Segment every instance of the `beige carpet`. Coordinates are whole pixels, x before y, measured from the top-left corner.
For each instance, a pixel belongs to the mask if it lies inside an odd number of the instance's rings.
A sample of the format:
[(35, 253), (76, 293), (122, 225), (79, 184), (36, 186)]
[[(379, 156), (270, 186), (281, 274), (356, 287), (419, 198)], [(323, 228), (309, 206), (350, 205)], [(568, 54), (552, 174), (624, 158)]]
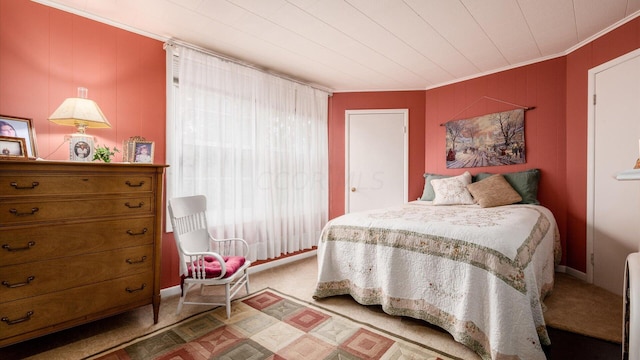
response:
[(553, 293), (543, 301), (547, 307), (545, 318), (547, 325), (558, 329), (573, 332), (621, 344), (622, 334), (622, 312), (623, 304), (622, 297), (566, 274), (562, 273), (556, 273), (556, 280)]

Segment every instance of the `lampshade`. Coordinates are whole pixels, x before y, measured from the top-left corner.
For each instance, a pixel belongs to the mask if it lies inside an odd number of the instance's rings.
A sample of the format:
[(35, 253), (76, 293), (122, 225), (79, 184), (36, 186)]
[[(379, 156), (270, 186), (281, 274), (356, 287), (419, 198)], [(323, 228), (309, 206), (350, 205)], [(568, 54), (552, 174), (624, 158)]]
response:
[(68, 98), (49, 116), (49, 121), (61, 125), (76, 126), (79, 133), (84, 133), (85, 128), (110, 128), (111, 126), (109, 122), (102, 112), (98, 105), (92, 100), (86, 98), (86, 88), (78, 88), (79, 97)]
[(111, 126), (99, 107), (95, 102), (87, 98), (87, 89), (79, 86), (78, 91), (78, 97), (72, 98), (68, 98), (49, 116), (49, 121), (61, 125), (76, 126), (77, 133), (69, 135), (65, 139), (69, 141), (69, 152), (70, 160), (79, 161), (91, 161), (94, 154), (94, 138), (85, 134), (86, 127), (95, 128), (110, 128)]

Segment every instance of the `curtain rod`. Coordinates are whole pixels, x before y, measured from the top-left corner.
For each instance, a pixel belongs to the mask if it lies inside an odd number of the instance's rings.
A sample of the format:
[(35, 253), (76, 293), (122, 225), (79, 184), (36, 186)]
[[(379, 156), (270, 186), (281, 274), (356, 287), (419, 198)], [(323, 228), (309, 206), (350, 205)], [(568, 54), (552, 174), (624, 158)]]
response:
[(303, 85), (328, 93), (332, 97), (333, 91), (325, 87), (294, 78), (281, 73), (266, 69), (250, 63), (234, 58), (191, 44), (178, 40), (173, 39), (165, 42), (163, 48), (172, 47), (176, 45), (188, 48), (212, 56), (216, 57), (222, 60), (231, 62), (235, 64), (243, 66), (271, 75), (276, 76), (282, 79), (294, 82)]

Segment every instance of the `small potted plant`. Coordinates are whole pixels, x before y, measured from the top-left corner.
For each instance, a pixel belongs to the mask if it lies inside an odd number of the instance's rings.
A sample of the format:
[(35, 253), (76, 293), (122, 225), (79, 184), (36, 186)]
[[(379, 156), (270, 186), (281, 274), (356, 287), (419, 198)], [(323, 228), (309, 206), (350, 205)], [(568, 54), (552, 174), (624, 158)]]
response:
[(120, 152), (119, 151), (115, 146), (112, 151), (108, 146), (101, 146), (97, 145), (95, 148), (94, 156), (93, 157), (93, 161), (99, 160), (104, 162), (107, 163), (111, 162), (111, 158), (113, 155), (114, 157), (116, 152)]

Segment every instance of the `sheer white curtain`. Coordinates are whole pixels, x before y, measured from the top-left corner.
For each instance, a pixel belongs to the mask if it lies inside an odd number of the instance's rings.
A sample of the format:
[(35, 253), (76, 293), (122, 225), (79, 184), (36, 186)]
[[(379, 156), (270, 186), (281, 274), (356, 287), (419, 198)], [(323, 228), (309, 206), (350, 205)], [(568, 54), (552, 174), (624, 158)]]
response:
[(252, 260), (267, 259), (315, 246), (328, 216), (328, 150), (327, 129), (328, 93), (314, 88), (210, 55), (188, 47), (167, 45), (168, 61), (168, 97), (167, 160), (170, 166), (167, 172), (167, 197), (174, 197), (203, 194), (208, 198), (208, 218), (212, 234), (217, 237), (242, 237), (250, 243)]

